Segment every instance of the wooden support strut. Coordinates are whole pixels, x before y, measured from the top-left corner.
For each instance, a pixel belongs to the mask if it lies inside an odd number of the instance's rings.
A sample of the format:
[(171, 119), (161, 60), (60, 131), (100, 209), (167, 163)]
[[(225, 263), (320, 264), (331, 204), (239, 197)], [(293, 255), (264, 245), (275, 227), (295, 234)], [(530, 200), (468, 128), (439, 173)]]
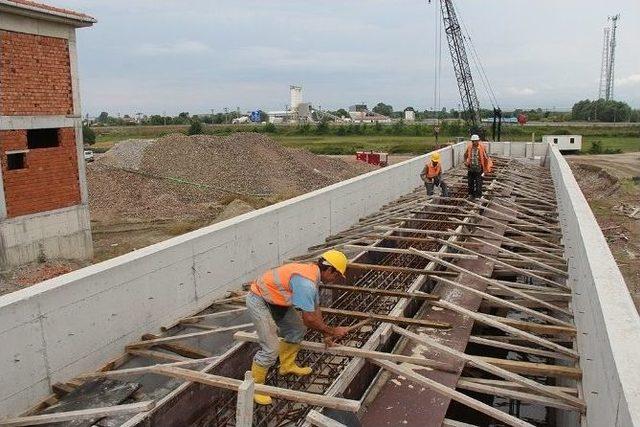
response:
[[(441, 264), (458, 272), (467, 274), (483, 282), (501, 289), (504, 291), (527, 300), (533, 301), (548, 309), (570, 316), (573, 314), (570, 311), (547, 302), (516, 289), (507, 286), (496, 280), (479, 275), (471, 271), (431, 256), (427, 254), (423, 254), (424, 257), (430, 260)], [(409, 248), (417, 253), (421, 253), (422, 252), (414, 248)]]
[(408, 298), (422, 300), (438, 300), (439, 296), (431, 294), (418, 292), (407, 292), (373, 288), (349, 286), (345, 285), (324, 284), (320, 284), (320, 288), (323, 289), (338, 290), (348, 292), (368, 293), (368, 294), (388, 296), (400, 298)]
[[(370, 252), (390, 253), (403, 254), (416, 255), (410, 251), (406, 249), (391, 248), (376, 246), (354, 245), (349, 244), (345, 244), (340, 247), (347, 249), (353, 249), (360, 250), (364, 252), (372, 251)], [(456, 253), (438, 252), (430, 251), (429, 254), (443, 258), (464, 259), (476, 259), (479, 258), (475, 255), (461, 254)]]
[[(255, 384), (255, 392), (261, 394), (277, 398), (298, 402), (315, 406), (319, 406), (352, 412), (357, 412), (360, 408), (360, 402), (355, 400), (346, 399), (305, 392), (260, 384)], [(243, 382), (237, 379), (194, 371), (188, 369), (173, 367), (156, 366), (152, 368), (153, 372), (159, 374), (175, 378), (230, 390), (237, 391)]]
[(537, 382), (492, 364), (477, 356), (472, 356), (442, 344), (424, 335), (418, 335), (406, 329), (397, 326), (393, 326), (393, 331), (402, 335), (420, 344), (431, 347), (451, 355), (477, 368), (506, 380), (512, 381), (525, 387), (533, 390), (546, 396), (557, 398), (574, 406), (584, 411), (586, 409), (586, 405), (584, 401), (575, 397), (554, 389), (546, 385)]
[(5, 427), (9, 427), (39, 425), (72, 421), (85, 420), (114, 416), (124, 415), (148, 411), (155, 407), (155, 401), (145, 401), (141, 402), (105, 407), (87, 409), (30, 416), (1, 419), (0, 426)]
[(126, 346), (126, 349), (143, 348), (171, 342), (209, 335), (215, 333), (234, 331), (240, 329), (244, 329), (254, 327), (254, 323), (249, 323), (245, 324), (237, 325), (226, 327), (218, 327), (214, 329), (205, 331), (164, 337), (153, 339), (135, 342)]
[[(321, 353), (352, 357), (373, 358), (384, 360), (388, 360), (395, 363), (406, 363), (419, 366), (424, 366), (445, 372), (454, 372), (450, 365), (446, 363), (420, 357), (409, 356), (398, 354), (375, 351), (340, 345), (330, 347), (326, 347), (323, 343), (308, 341), (302, 341), (300, 344), (302, 349)], [(259, 339), (256, 333), (237, 332), (234, 336), (234, 340), (246, 342), (258, 342)]]
[(421, 385), (429, 388), (440, 394), (450, 398), (479, 411), (513, 427), (533, 427), (533, 425), (525, 421), (519, 419), (500, 410), (470, 397), (462, 393), (443, 385), (438, 382), (417, 373), (406, 367), (382, 360), (371, 359), (372, 362), (397, 375), (403, 376)]
[(370, 313), (321, 307), (320, 309), (322, 313), (325, 313), (357, 318), (362, 319), (370, 319), (374, 321), (380, 321), (395, 324), (402, 324), (420, 326), (429, 328), (446, 329), (452, 328), (451, 327), (450, 323), (428, 321), (419, 319), (396, 316), (390, 316)]
[(437, 276), (441, 275), (446, 276), (457, 276), (457, 273), (451, 272), (439, 271), (435, 271), (412, 268), (381, 265), (371, 264), (353, 263), (349, 263), (348, 268), (356, 270), (369, 270), (389, 272), (395, 273), (416, 274), (427, 276)]

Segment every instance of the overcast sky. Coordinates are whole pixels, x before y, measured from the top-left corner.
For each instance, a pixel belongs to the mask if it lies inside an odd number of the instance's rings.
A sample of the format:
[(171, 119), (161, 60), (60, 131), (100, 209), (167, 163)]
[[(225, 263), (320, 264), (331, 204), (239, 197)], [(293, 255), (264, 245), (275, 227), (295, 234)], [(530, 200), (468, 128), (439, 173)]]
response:
[[(302, 84), (304, 100), (331, 110), (362, 102), (372, 106), (383, 100), (399, 110), (409, 105), (421, 109), (434, 107), (435, 5), (423, 0), (332, 0), (317, 1), (285, 0), (44, 0), (48, 3), (88, 13), (99, 20), (95, 27), (78, 30), (80, 73), (84, 111), (92, 115), (104, 110), (113, 114), (199, 112), (239, 107), (244, 111), (256, 109), (282, 109), (289, 102), (288, 85)], [(608, 15), (620, 13), (616, 67), (615, 98), (640, 107), (640, 0), (538, 0), (534, 1), (496, 0), (456, 0), (455, 6), (471, 33), (474, 44), (500, 105), (504, 108), (525, 107), (568, 108), (577, 100), (597, 97), (602, 47), (602, 31)], [(442, 56), (441, 106), (458, 108), (459, 98), (445, 38)], [(492, 106), (475, 68), (473, 70), (481, 106)]]

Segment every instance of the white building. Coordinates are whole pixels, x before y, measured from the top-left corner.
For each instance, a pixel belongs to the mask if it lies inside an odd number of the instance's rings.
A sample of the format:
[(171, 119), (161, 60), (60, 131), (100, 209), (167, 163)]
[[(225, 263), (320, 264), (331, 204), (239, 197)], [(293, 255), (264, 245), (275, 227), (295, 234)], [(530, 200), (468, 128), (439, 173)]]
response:
[(551, 144), (555, 146), (562, 151), (580, 151), (582, 146), (582, 135), (543, 135), (542, 138), (542, 142)]

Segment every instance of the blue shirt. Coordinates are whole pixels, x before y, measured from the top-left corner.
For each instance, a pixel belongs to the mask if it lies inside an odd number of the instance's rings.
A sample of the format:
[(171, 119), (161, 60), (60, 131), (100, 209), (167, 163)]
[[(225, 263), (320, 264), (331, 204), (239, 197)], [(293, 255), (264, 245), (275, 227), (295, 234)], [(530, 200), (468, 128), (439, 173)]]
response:
[(295, 308), (307, 312), (311, 312), (315, 311), (318, 300), (318, 291), (314, 282), (299, 275), (295, 274), (290, 278), (290, 285), (292, 292), (292, 303)]

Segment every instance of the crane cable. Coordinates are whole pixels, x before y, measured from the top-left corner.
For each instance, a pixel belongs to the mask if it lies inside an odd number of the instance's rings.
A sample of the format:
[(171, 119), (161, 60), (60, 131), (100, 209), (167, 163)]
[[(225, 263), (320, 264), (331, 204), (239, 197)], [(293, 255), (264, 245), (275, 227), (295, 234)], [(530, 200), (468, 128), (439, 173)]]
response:
[(468, 42), (469, 47), (471, 47), (471, 55), (472, 59), (480, 77), (481, 82), (486, 92), (490, 102), (494, 108), (499, 108), (499, 104), (496, 97), (483, 65), (481, 61), (472, 39), (470, 30), (468, 28), (465, 23), (458, 5), (458, 17), (462, 25), (462, 27), (466, 35), (465, 37)]
[(441, 102), (441, 78), (442, 56), (442, 31), (441, 10), (439, 6), (435, 7), (434, 21), (434, 30), (435, 34), (434, 41), (434, 88), (433, 107), (437, 119), (437, 112), (439, 111)]

